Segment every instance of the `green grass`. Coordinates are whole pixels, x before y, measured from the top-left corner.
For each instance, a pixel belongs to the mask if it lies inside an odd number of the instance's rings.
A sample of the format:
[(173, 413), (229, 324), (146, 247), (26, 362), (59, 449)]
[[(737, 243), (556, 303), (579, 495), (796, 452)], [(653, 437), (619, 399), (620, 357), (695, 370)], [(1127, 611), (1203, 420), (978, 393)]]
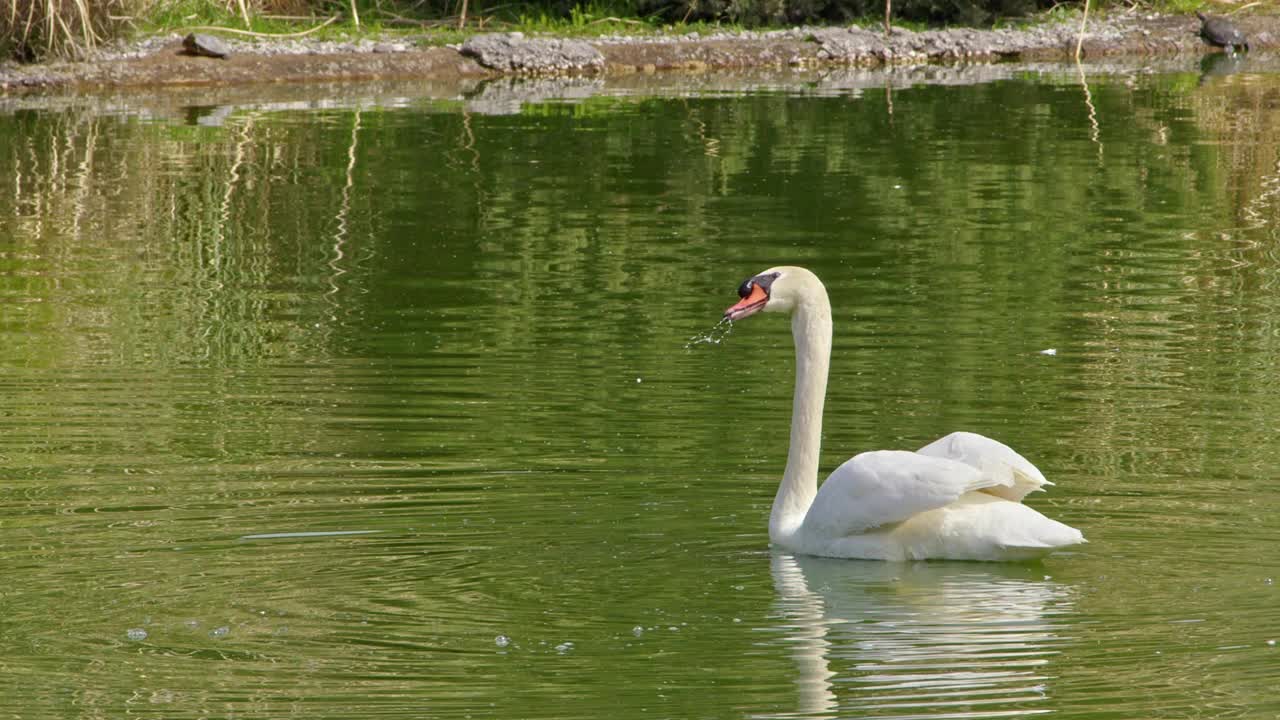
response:
[[(314, 17), (298, 16), (280, 17), (268, 12), (250, 13), (248, 26), (234, 5), (230, 7), (210, 0), (160, 0), (151, 12), (140, 18), (136, 25), (138, 32), (145, 34), (185, 30), (196, 27), (219, 27), (270, 35), (297, 33), (316, 27), (330, 18), (332, 14), (316, 13)], [(339, 20), (311, 33), (309, 37), (331, 39), (378, 35), (393, 31), (376, 16), (367, 18), (362, 13), (360, 27), (356, 26), (350, 17), (340, 15)]]
[[(421, 45), (441, 45), (459, 42), (477, 33), (519, 31), (524, 33), (587, 38), (621, 34), (642, 36), (663, 33), (713, 32), (740, 29), (738, 25), (710, 22), (669, 23), (656, 16), (637, 16), (628, 13), (625, 6), (592, 1), (587, 4), (574, 4), (565, 15), (552, 13), (542, 6), (500, 4), (492, 11), (473, 3), (468, 9), (466, 27), (458, 28), (458, 17), (408, 17), (391, 14), (374, 7), (358, 9), (361, 21), (358, 28), (347, 14), (340, 15), (339, 20), (307, 36), (318, 39), (355, 39), (372, 36), (410, 36)], [(319, 13), (309, 20), (273, 18), (268, 14), (253, 15), (247, 28), (239, 14), (209, 0), (175, 0), (166, 3), (135, 24), (140, 33), (180, 32), (197, 27), (219, 27), (265, 34), (294, 33), (312, 28), (330, 17)], [(335, 4), (328, 9), (342, 10)]]
[(1211, 3), (1207, 3), (1202, 0), (1155, 0), (1150, 4), (1153, 11), (1169, 14), (1190, 14), (1197, 10), (1201, 10), (1207, 12), (1212, 12), (1216, 11)]
[[(640, 35), (662, 32), (664, 25), (658, 18), (633, 17), (622, 8), (593, 2), (586, 5), (574, 5), (565, 16), (554, 14), (541, 7), (503, 4), (490, 13), (483, 5), (472, 4), (468, 9), (466, 27), (458, 28), (458, 17), (425, 16), (407, 17), (374, 6), (357, 8), (361, 20), (358, 27), (344, 5), (330, 5), (323, 9), (339, 14), (339, 20), (307, 35), (316, 39), (357, 39), (363, 37), (412, 36), (423, 45), (440, 45), (458, 42), (478, 32), (517, 31), (575, 37), (594, 37), (622, 33)], [(311, 29), (329, 19), (330, 14), (316, 13), (312, 19), (282, 19), (263, 13), (251, 15), (248, 27), (239, 14), (218, 3), (207, 0), (172, 0), (158, 4), (152, 12), (136, 21), (135, 26), (140, 33), (178, 32), (197, 27), (220, 27), (263, 34), (289, 34)], [(706, 23), (688, 24), (689, 31), (709, 27)]]

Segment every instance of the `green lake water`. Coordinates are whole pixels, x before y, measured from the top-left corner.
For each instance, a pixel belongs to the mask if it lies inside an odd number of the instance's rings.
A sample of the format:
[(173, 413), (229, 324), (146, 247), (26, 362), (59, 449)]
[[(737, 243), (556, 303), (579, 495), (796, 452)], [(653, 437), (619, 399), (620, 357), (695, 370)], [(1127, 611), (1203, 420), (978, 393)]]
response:
[[(1277, 718), (1280, 709), (1280, 119), (1280, 75), (1261, 58), (1243, 67), (1098, 68), (1010, 67), (527, 85), (304, 88), (224, 103), (213, 89), (186, 96), (41, 99), (0, 106), (0, 717), (25, 718), (997, 718)], [(1057, 485), (1028, 504), (1085, 532), (1090, 544), (1035, 564), (882, 563), (801, 558), (769, 549), (766, 520), (786, 455), (793, 363), (787, 322), (765, 315), (710, 333), (743, 278), (776, 264), (805, 264), (826, 281), (834, 307), (835, 340), (823, 446), (824, 473), (862, 449), (915, 448), (958, 428), (989, 434), (1020, 450)]]

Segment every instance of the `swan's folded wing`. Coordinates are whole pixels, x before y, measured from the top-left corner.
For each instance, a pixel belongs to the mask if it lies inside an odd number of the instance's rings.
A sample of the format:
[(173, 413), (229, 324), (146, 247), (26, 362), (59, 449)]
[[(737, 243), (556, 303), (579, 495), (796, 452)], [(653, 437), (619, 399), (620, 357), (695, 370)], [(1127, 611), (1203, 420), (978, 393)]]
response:
[(836, 469), (821, 486), (804, 520), (805, 529), (822, 537), (841, 537), (900, 522), (916, 514), (951, 504), (966, 492), (987, 488), (1001, 481), (969, 465), (951, 460), (904, 451), (877, 451), (859, 454)]
[(978, 434), (966, 432), (954, 432), (920, 449), (918, 453), (932, 457), (945, 458), (971, 466), (997, 480), (983, 491), (1019, 503), (1028, 493), (1042, 489), (1046, 485), (1052, 485), (1036, 467), (1013, 449), (995, 440)]

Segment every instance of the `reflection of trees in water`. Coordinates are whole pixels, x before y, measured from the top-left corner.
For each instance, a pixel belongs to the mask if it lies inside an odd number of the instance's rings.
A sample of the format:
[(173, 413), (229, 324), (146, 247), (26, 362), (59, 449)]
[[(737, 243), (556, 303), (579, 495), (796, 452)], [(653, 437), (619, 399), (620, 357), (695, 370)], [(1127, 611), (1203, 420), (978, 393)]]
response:
[(1049, 711), (1036, 705), (1048, 694), (1053, 678), (1050, 663), (1064, 639), (1058, 615), (1070, 611), (1070, 590), (1050, 580), (1029, 579), (1032, 568), (945, 563), (903, 564), (832, 560), (773, 553), (772, 568), (779, 609), (790, 622), (778, 642), (788, 645), (796, 662), (800, 704), (797, 710), (804, 716), (925, 717), (963, 711), (966, 717), (1024, 716)]
[[(324, 128), (280, 127), (251, 112), (232, 116), (221, 129), (125, 123), (113, 117), (69, 111), (33, 115), (0, 128), (10, 142), (0, 143), (0, 206), (7, 205), (0, 226), (20, 262), (20, 273), (8, 279), (3, 291), (23, 307), (2, 312), (27, 326), (30, 344), (21, 349), (21, 362), (99, 362), (229, 362), (256, 357), (311, 357), (330, 344), (331, 317), (317, 288), (330, 288), (338, 273), (322, 248), (322, 238), (350, 235), (351, 185), (308, 182), (328, 164), (337, 140), (318, 140)], [(360, 208), (355, 215), (362, 223), (368, 212)]]
[[(836, 303), (851, 308), (870, 293), (911, 306), (886, 318), (863, 317), (847, 343), (910, 335), (911, 317), (946, 308), (958, 338), (990, 336), (990, 346), (1050, 336), (1080, 357), (1080, 385), (1116, 388), (1071, 452), (1084, 453), (1149, 432), (1140, 398), (1124, 395), (1125, 386), (1170, 387), (1187, 382), (1187, 346), (1236, 342), (1219, 323), (1223, 306), (1249, 309), (1269, 302), (1278, 258), (1260, 235), (1274, 232), (1279, 172), (1263, 84), (1237, 73), (1200, 86), (1179, 86), (1176, 74), (1137, 90), (1110, 76), (1088, 78), (1096, 129), (1069, 74), (1060, 85), (1009, 80), (959, 88), (921, 84), (886, 95), (811, 97), (771, 92), (730, 101), (691, 93), (676, 99), (584, 97), (574, 104), (524, 103), (516, 115), (491, 116), (424, 110), (409, 123), (387, 122), (389, 111), (320, 111), (298, 124), (263, 111), (215, 112), (221, 128), (133, 123), (74, 111), (8, 116), (0, 126), (0, 231), (11, 238), (22, 274), (3, 277), (5, 291), (21, 300), (0, 310), (6, 320), (30, 330), (22, 362), (110, 360), (224, 362), (255, 358), (311, 359), (330, 356), (366, 307), (412, 303), (456, 350), (473, 353), (590, 352), (598, 346), (656, 347), (667, 338), (684, 339), (718, 319), (717, 299), (745, 272), (784, 260), (842, 268), (829, 282)], [(953, 373), (941, 389), (894, 354), (843, 353), (845, 369), (877, 377), (901, 395), (941, 406), (947, 396), (982, 394), (996, 404), (1058, 402), (1064, 388), (990, 388), (977, 373)], [(973, 369), (990, 362), (983, 348), (953, 342), (920, 357)], [(577, 383), (608, 387), (626, 360), (585, 357)], [(1280, 343), (1254, 312), (1247, 334), (1252, 343)], [(585, 312), (605, 319), (569, 344), (573, 320)], [(677, 374), (688, 360), (669, 351), (648, 371)], [(1199, 216), (1203, 207), (1242, 208), (1246, 221)], [(478, 326), (467, 315), (478, 303), (501, 307)], [(1101, 165), (1085, 135), (1110, 143)], [(528, 381), (513, 362), (510, 386)], [(407, 268), (433, 281), (409, 284)], [(1174, 216), (1183, 234), (1169, 237)], [(1017, 308), (997, 319), (992, 308)]]
[[(298, 413), (315, 413), (322, 396), (307, 396), (306, 387), (332, 385), (342, 370), (331, 365), (345, 341), (345, 325), (359, 318), (366, 275), (359, 271), (375, 234), (367, 186), (372, 182), (358, 164), (359, 113), (337, 115), (334, 123), (288, 124), (256, 111), (225, 114), (219, 127), (162, 125), (70, 110), (5, 117), (0, 124), (0, 329), (0, 364), (32, 370), (10, 398), (32, 422), (54, 426), (49, 442), (117, 447), (128, 457), (156, 447), (220, 456), (229, 448), (268, 447), (306, 450), (315, 436), (299, 430)], [(262, 373), (261, 363), (310, 368), (305, 372)], [(138, 433), (85, 430), (95, 423), (137, 427)], [(282, 392), (299, 399), (293, 404), (278, 402)]]
[(1275, 221), (1280, 218), (1280, 204), (1275, 202), (1275, 188), (1280, 176), (1280, 113), (1274, 100), (1277, 89), (1273, 73), (1261, 69), (1250, 73), (1250, 66), (1263, 62), (1246, 54), (1210, 53), (1202, 60), (1199, 87), (1187, 94), (1187, 100), (1204, 143), (1213, 150), (1212, 174), (1201, 187), (1210, 192), (1226, 192), (1233, 202), (1223, 205), (1234, 210), (1234, 217), (1220, 219), (1223, 229), (1233, 229), (1242, 223), (1245, 227), (1262, 228), (1264, 223), (1271, 223), (1271, 239), (1275, 239)]

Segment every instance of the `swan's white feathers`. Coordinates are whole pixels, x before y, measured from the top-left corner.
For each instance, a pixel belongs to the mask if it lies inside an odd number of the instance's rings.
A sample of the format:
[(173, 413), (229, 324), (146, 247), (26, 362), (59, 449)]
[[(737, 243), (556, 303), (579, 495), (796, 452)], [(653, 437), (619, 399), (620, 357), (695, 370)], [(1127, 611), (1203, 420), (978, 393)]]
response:
[(944, 458), (932, 457), (912, 452), (886, 450), (861, 453), (838, 467), (821, 486), (804, 520), (802, 532), (837, 537), (859, 533), (897, 523), (924, 512), (949, 505), (968, 492), (991, 489), (1002, 483), (1012, 483), (1007, 473), (1003, 476), (987, 474), (967, 464)]
[(942, 558), (964, 560), (1004, 561), (1036, 559), (1056, 549), (1085, 543), (1084, 539), (1078, 530), (1044, 516), (1028, 506), (978, 491), (966, 493), (953, 502), (915, 514), (899, 522), (857, 533), (841, 535), (808, 533), (808, 523), (787, 547), (795, 552), (834, 557), (900, 561)]
[(919, 454), (956, 461), (976, 468), (984, 474), (993, 476), (999, 480), (982, 491), (1018, 503), (1029, 493), (1042, 490), (1046, 485), (1052, 485), (1036, 467), (1021, 455), (1003, 443), (975, 433), (961, 431), (952, 433), (920, 449)]
[(796, 390), (793, 398), (791, 444), (785, 469), (769, 517), (769, 537), (776, 546), (795, 552), (833, 557), (887, 560), (949, 559), (966, 560), (1024, 560), (1085, 542), (1079, 531), (1047, 517), (1021, 502), (1027, 494), (1050, 484), (1035, 466), (1004, 444), (973, 433), (955, 432), (915, 452), (879, 451), (859, 454), (839, 467), (817, 488), (822, 418), (829, 366), (832, 326), (829, 298), (819, 278), (801, 267), (775, 267), (752, 279), (771, 278), (764, 311), (789, 313), (796, 347)]

